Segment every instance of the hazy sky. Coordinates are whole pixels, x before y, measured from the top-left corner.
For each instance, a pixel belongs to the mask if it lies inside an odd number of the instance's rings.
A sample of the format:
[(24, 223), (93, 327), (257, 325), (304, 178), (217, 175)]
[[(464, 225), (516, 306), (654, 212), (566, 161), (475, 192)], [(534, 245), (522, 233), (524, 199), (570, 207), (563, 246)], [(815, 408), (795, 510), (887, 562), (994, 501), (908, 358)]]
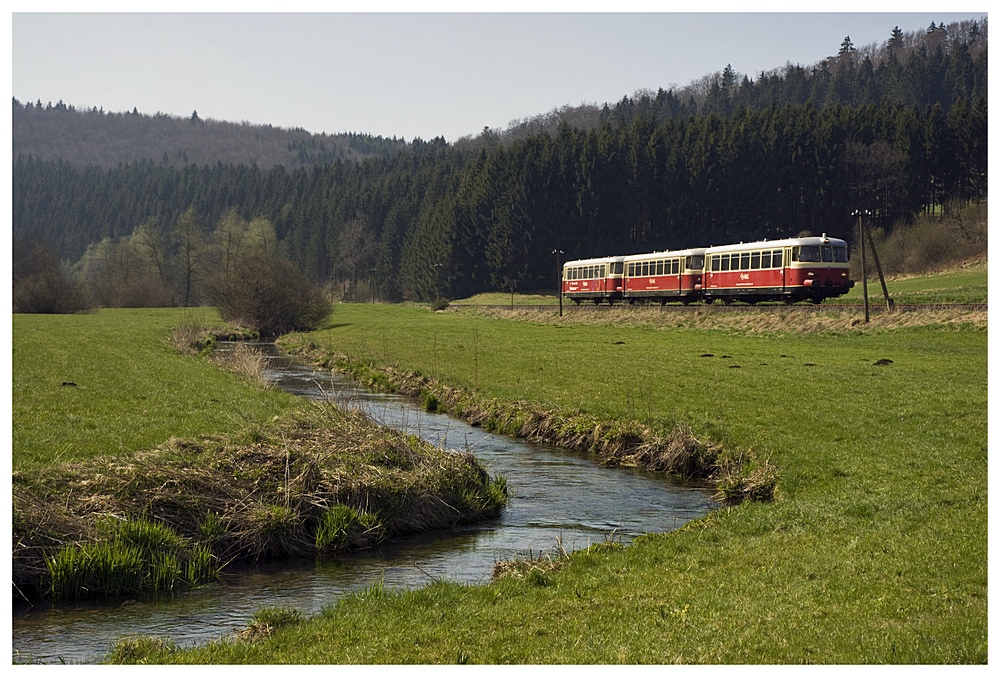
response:
[[(548, 2), (465, 3), (366, 3), (365, 10), (416, 7), (421, 13), (263, 13), (276, 11), (363, 7), (356, 3), (243, 3), (239, 6), (259, 13), (225, 13), (233, 3), (175, 1), (142, 6), (195, 13), (113, 13), (129, 5), (16, 2), (12, 16), (12, 95), (20, 101), (63, 102), (77, 107), (189, 116), (195, 109), (202, 118), (300, 128), (316, 133), (361, 132), (385, 136), (456, 139), (569, 104), (615, 102), (641, 88), (679, 87), (728, 65), (752, 77), (790, 62), (809, 66), (837, 52), (846, 35), (858, 46), (884, 42), (895, 25), (906, 31), (925, 30), (929, 24), (986, 17), (985, 1), (977, 0), (983, 11), (941, 12), (918, 0), (905, 3), (839, 3), (853, 13), (727, 13), (725, 3)], [(519, 10), (511, 13), (449, 13), (466, 6)], [(712, 13), (656, 13), (650, 9), (677, 7), (718, 10)], [(782, 8), (782, 3), (752, 3), (755, 9)], [(557, 11), (568, 6), (578, 10), (604, 10), (570, 14)], [(78, 7), (103, 12), (65, 13)], [(898, 4), (908, 11), (880, 11)]]

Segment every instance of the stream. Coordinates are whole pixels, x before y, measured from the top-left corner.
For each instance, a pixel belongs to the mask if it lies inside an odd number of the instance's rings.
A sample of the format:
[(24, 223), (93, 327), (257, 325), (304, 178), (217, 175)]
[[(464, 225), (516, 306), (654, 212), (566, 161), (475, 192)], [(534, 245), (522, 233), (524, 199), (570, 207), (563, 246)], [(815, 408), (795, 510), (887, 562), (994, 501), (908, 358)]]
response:
[(638, 469), (606, 467), (579, 453), (489, 433), (443, 414), (431, 413), (398, 396), (374, 393), (341, 376), (277, 353), (273, 344), (260, 344), (269, 356), (268, 378), (284, 390), (306, 398), (330, 398), (348, 405), (363, 407), (381, 423), (417, 434), (436, 445), (472, 451), (491, 474), (503, 474), (515, 496), (503, 516), (486, 522), (406, 538), (372, 549), (343, 556), (230, 567), (220, 582), (159, 599), (121, 602), (37, 603), (29, 609), (14, 608), (12, 624), (13, 662), (64, 663), (98, 663), (120, 637), (139, 634), (159, 637), (184, 647), (219, 639), (246, 625), (256, 611), (265, 606), (290, 606), (309, 616), (347, 595), (381, 581), (388, 588), (413, 588), (441, 579), (468, 584), (486, 583), (496, 561), (549, 553), (581, 549), (608, 540), (626, 543), (640, 534), (673, 530), (715, 508), (709, 491)]

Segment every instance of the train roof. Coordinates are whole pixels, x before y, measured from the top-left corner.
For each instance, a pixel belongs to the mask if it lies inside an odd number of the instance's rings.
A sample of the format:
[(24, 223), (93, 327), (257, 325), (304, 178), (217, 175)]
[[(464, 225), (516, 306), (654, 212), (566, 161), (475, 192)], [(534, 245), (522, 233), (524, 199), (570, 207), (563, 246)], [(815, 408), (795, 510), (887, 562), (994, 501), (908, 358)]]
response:
[(563, 265), (564, 268), (572, 266), (593, 265), (608, 263), (619, 262), (623, 261), (625, 257), (623, 256), (611, 256), (607, 257), (603, 257), (568, 261)]
[(703, 255), (707, 248), (694, 248), (679, 250), (671, 250), (630, 255), (623, 258), (626, 261), (633, 261), (653, 259), (660, 259), (668, 257), (680, 257), (692, 255)]
[(741, 251), (792, 246), (814, 246), (823, 245), (846, 246), (847, 242), (841, 239), (824, 236), (815, 236), (795, 238), (789, 238), (774, 240), (766, 240), (709, 247), (703, 251), (707, 254), (731, 251)]

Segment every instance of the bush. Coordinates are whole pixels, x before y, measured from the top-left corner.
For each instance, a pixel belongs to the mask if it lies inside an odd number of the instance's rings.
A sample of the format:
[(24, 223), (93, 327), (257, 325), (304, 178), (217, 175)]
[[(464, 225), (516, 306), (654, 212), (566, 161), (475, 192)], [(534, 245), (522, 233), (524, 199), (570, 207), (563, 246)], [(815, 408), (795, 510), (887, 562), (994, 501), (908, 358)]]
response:
[(312, 283), (289, 262), (274, 255), (260, 253), (248, 257), (230, 271), (216, 275), (209, 283), (209, 295), (224, 320), (258, 331), (263, 336), (272, 336), (297, 331), (308, 331), (316, 329), (329, 317), (331, 306), (320, 288)]
[(50, 244), (38, 240), (29, 241), (16, 239), (13, 244), (13, 279), (12, 310), (16, 313), (72, 313), (90, 309), (92, 304), (84, 285), (73, 278)]

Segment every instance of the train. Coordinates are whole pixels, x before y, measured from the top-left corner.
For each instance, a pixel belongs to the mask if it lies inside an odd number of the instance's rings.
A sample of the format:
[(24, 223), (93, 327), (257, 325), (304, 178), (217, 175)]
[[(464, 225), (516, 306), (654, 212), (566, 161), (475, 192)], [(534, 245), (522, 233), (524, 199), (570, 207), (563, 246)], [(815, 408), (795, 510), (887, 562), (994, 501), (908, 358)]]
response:
[(846, 241), (824, 235), (803, 237), (619, 256), (614, 256), (567, 261), (562, 268), (561, 294), (578, 305), (586, 301), (598, 304), (680, 302), (685, 305), (695, 302), (731, 304), (738, 301), (749, 304), (775, 300), (789, 305), (802, 300), (816, 303), (846, 294), (855, 284), (850, 277), (848, 247)]

